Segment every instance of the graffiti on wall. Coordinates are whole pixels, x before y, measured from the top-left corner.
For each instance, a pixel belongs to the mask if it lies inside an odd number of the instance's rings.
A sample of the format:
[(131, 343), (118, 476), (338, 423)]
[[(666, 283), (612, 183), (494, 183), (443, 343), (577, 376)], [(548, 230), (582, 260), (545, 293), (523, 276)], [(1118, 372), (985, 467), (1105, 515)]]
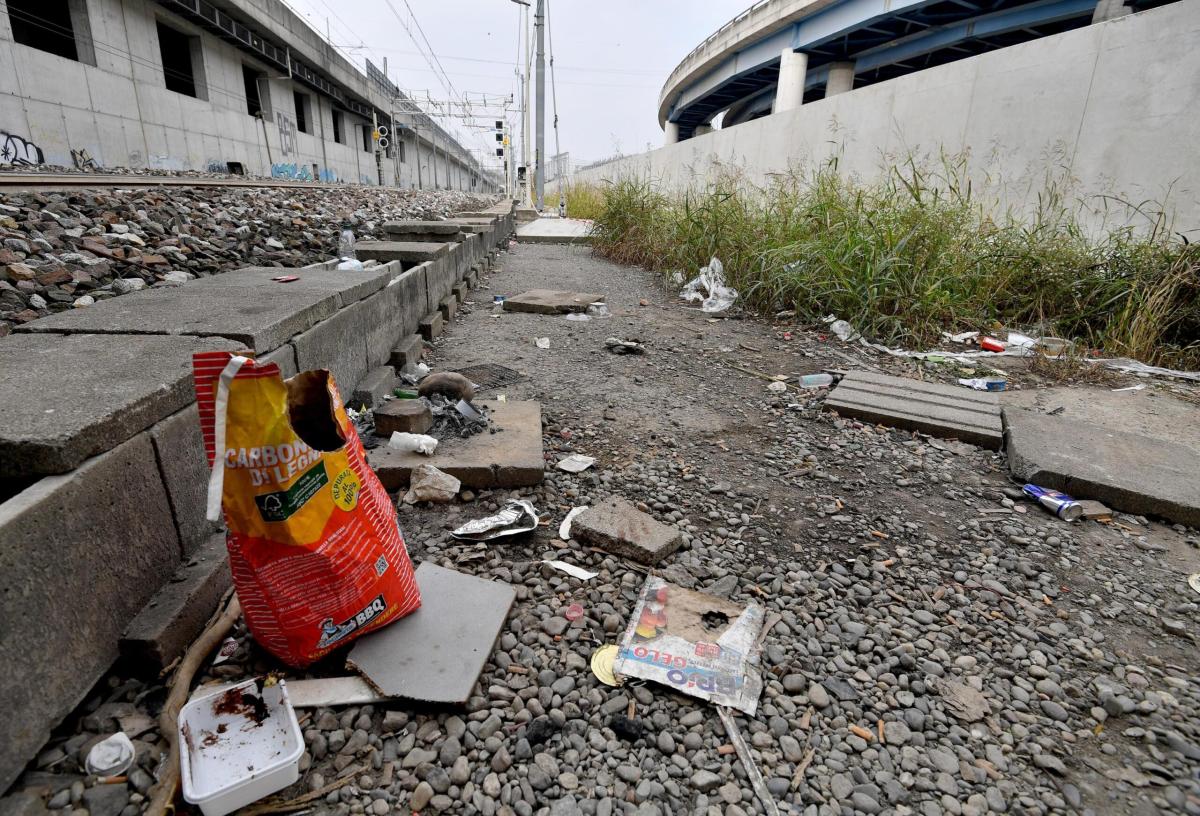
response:
[(318, 175), (314, 177), (313, 168), (308, 165), (293, 163), (276, 163), (272, 165), (271, 174), (273, 178), (303, 181), (317, 181), (333, 183), (339, 180), (335, 172), (327, 168), (318, 170)]
[(41, 148), (34, 143), (18, 135), (12, 134), (6, 131), (0, 130), (0, 162), (8, 164), (30, 166), (43, 164), (45, 160)]
[(296, 152), (297, 130), (295, 122), (284, 113), (276, 112), (276, 119), (279, 135), (280, 145), (280, 149), (283, 156), (289, 156)]

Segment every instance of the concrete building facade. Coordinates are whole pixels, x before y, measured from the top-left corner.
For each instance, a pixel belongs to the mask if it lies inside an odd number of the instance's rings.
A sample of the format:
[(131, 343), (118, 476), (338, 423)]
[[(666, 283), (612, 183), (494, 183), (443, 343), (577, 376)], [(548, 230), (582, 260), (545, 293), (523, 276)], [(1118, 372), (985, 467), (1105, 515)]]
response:
[[(422, 113), (371, 65), (365, 76), (278, 0), (0, 0), (0, 161), (7, 164), (117, 167), (228, 172), (278, 178), (492, 192), (499, 185), (469, 152)], [(388, 148), (376, 157), (374, 124), (385, 127)]]

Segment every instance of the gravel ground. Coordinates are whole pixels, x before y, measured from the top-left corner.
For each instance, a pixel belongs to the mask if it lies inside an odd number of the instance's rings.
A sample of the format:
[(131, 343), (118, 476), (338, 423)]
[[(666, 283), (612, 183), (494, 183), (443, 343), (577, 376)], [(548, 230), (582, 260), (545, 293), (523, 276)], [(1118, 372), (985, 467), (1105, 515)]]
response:
[(381, 223), (394, 219), (443, 219), (454, 212), (489, 207), (494, 199), (449, 191), (403, 191), (392, 188), (346, 187), (322, 189), (244, 188), (111, 188), (66, 192), (33, 192), (0, 194), (0, 338), (11, 332), (12, 327), (60, 311), (89, 306), (99, 300), (150, 287), (179, 286), (193, 279), (250, 265), (295, 267), (333, 257), (341, 224), (349, 223), (358, 237), (380, 237)]
[[(549, 470), (544, 485), (511, 493), (530, 498), (551, 523), (523, 540), (487, 545), (457, 543), (447, 530), (496, 508), (511, 494), (487, 491), (448, 505), (400, 507), (412, 557), (514, 584), (518, 599), (474, 695), (464, 710), (431, 710), (405, 703), (306, 712), (304, 775), (289, 797), (351, 778), (309, 806), (313, 813), (612, 814), (764, 814), (712, 707), (652, 684), (602, 685), (586, 666), (597, 644), (616, 642), (646, 577), (643, 568), (553, 537), (566, 510), (616, 494), (684, 532), (685, 545), (659, 569), (677, 583), (764, 606), (775, 623), (764, 640), (765, 689), (755, 718), (736, 717), (781, 812), (812, 814), (1107, 814), (1200, 813), (1200, 657), (1196, 648), (1198, 596), (1185, 582), (1200, 560), (1197, 531), (1120, 514), (1113, 524), (1064, 524), (1021, 498), (998, 453), (837, 418), (820, 411), (821, 391), (772, 394), (753, 373), (808, 373), (860, 361), (893, 371), (903, 366), (793, 327), (749, 319), (714, 319), (680, 305), (646, 273), (593, 259), (581, 248), (521, 246), (507, 256), (435, 348), (435, 369), (497, 362), (527, 374), (503, 394), (542, 401), (548, 463), (578, 451), (598, 458), (597, 466), (576, 476)], [(101, 816), (134, 816), (160, 759), (162, 741), (151, 725), (138, 741), (140, 763), (127, 786), (87, 787), (76, 758), (121, 715), (157, 714), (163, 687), (112, 676), (25, 775), (26, 805)], [(534, 315), (491, 315), (490, 298), (538, 286), (605, 292), (615, 317), (584, 322)], [(212, 679), (279, 669), (238, 629), (243, 648)], [(585, 583), (538, 563), (555, 557), (601, 573)], [(645, 356), (616, 356), (603, 348), (609, 335), (645, 342)], [(340, 655), (313, 669), (315, 675), (343, 674)], [(632, 706), (640, 735), (613, 721)], [(586, 615), (570, 623), (563, 614), (570, 603), (581, 603)]]

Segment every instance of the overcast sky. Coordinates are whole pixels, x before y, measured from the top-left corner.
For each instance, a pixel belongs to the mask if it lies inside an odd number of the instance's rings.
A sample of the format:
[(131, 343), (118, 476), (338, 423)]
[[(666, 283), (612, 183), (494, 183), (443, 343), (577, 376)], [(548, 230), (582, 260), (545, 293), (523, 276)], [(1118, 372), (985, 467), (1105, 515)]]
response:
[[(752, 2), (745, 0), (548, 0), (555, 70), (561, 147), (578, 164), (620, 152), (637, 152), (662, 143), (662, 133), (656, 118), (657, 97), (668, 74), (693, 47)], [(481, 93), (501, 97), (517, 93), (518, 39), (522, 6), (507, 0), (359, 0), (285, 0), (321, 34), (328, 29), (335, 46), (361, 66), (364, 57), (379, 65), (386, 55), (389, 75), (400, 88), (442, 100), (450, 97), (435, 69), (431, 67), (411, 37), (425, 47), (422, 30), (456, 94), (478, 99)], [(470, 139), (470, 148), (494, 149), (491, 134), (461, 128), (458, 132)], [(555, 153), (552, 129), (546, 128), (546, 154)], [(551, 115), (549, 71), (547, 75), (547, 117)], [(510, 115), (514, 123), (519, 119), (514, 109)]]

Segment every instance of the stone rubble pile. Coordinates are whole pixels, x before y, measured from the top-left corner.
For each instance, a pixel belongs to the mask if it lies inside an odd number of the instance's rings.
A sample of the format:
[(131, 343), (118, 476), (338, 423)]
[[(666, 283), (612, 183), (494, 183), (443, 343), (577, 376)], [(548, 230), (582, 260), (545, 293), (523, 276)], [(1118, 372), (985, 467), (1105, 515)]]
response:
[(490, 207), (492, 199), (453, 191), (404, 191), (387, 188), (357, 187), (315, 189), (198, 187), (194, 188), (119, 188), (64, 192), (29, 192), (0, 195), (0, 337), (10, 333), (14, 325), (151, 286), (178, 286), (189, 280), (250, 265), (295, 267), (333, 257), (341, 224), (349, 223), (358, 238), (385, 237), (379, 229), (386, 220), (443, 220), (454, 212)]

